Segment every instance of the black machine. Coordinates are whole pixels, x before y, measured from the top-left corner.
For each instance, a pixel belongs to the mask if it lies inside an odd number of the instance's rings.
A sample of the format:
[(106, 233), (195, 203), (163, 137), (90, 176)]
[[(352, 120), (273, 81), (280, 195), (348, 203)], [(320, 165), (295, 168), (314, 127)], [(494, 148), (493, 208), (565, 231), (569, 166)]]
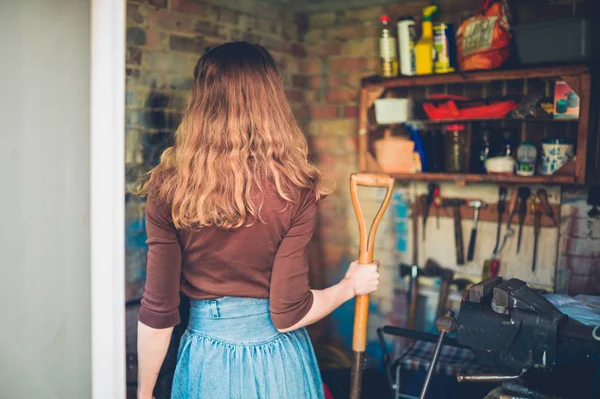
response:
[(553, 398), (600, 398), (600, 388), (598, 378), (600, 371), (600, 342), (594, 338), (591, 327), (585, 326), (562, 313), (539, 293), (518, 279), (503, 280), (499, 277), (492, 277), (470, 287), (462, 301), (456, 326), (458, 345), (471, 348), (478, 363), (489, 367), (499, 374), (491, 375), (457, 375), (459, 382), (497, 382), (502, 384), (503, 393), (526, 398), (544, 398), (551, 394)]

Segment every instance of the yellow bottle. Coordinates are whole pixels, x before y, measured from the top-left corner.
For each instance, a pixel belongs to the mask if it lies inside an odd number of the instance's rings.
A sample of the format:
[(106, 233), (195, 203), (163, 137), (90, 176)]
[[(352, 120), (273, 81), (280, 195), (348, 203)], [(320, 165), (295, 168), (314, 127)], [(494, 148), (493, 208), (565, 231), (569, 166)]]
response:
[(432, 5), (423, 9), (422, 34), (415, 47), (416, 71), (417, 75), (433, 74), (434, 53), (433, 40), (433, 34), (432, 17), (438, 11), (438, 6)]

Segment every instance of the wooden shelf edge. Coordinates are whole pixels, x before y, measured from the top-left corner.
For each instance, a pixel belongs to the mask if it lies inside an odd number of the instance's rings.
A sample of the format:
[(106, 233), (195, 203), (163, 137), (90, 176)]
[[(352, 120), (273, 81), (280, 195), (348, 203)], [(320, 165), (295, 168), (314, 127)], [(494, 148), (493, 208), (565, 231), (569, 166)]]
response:
[(364, 88), (385, 88), (447, 84), (473, 82), (482, 82), (498, 80), (511, 80), (529, 78), (534, 78), (557, 77), (568, 75), (581, 75), (589, 72), (589, 67), (585, 64), (576, 64), (572, 65), (545, 66), (537, 67), (526, 67), (518, 69), (512, 69), (481, 71), (472, 71), (459, 73), (431, 75), (411, 76), (406, 76), (387, 79), (383, 79), (376, 76), (363, 78), (361, 83)]
[(485, 174), (465, 174), (443, 173), (427, 173), (413, 174), (407, 173), (405, 174), (391, 173), (389, 175), (398, 180), (409, 181), (419, 181), (430, 182), (434, 181), (447, 182), (482, 183), (497, 183), (520, 184), (534, 184), (557, 185), (570, 185), (577, 184), (574, 176), (564, 176), (560, 175), (544, 176), (527, 176), (507, 175)]

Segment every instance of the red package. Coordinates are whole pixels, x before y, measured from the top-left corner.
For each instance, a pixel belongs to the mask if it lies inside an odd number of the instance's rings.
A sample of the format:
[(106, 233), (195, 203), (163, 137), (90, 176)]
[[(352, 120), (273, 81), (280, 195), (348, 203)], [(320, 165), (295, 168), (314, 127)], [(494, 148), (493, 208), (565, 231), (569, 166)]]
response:
[(471, 70), (494, 69), (500, 67), (510, 55), (511, 45), (511, 39), (509, 17), (510, 17), (508, 5), (506, 0), (482, 0), (482, 6), (476, 15), (464, 21), (457, 30), (456, 39), (458, 49), (457, 56), (460, 70), (464, 71)]

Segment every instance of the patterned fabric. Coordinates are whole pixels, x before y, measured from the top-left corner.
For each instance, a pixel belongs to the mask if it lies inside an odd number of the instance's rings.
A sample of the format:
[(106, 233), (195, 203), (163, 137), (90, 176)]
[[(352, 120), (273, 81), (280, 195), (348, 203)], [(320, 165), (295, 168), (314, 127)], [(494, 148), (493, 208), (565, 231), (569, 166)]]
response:
[[(441, 350), (440, 355), (434, 374), (444, 374), (449, 376), (453, 376), (459, 373), (468, 374), (481, 373), (487, 370), (475, 363), (474, 357), (471, 350), (444, 345)], [(434, 354), (436, 344), (431, 342), (417, 341), (408, 346), (402, 354), (398, 362), (404, 370), (427, 371)]]

